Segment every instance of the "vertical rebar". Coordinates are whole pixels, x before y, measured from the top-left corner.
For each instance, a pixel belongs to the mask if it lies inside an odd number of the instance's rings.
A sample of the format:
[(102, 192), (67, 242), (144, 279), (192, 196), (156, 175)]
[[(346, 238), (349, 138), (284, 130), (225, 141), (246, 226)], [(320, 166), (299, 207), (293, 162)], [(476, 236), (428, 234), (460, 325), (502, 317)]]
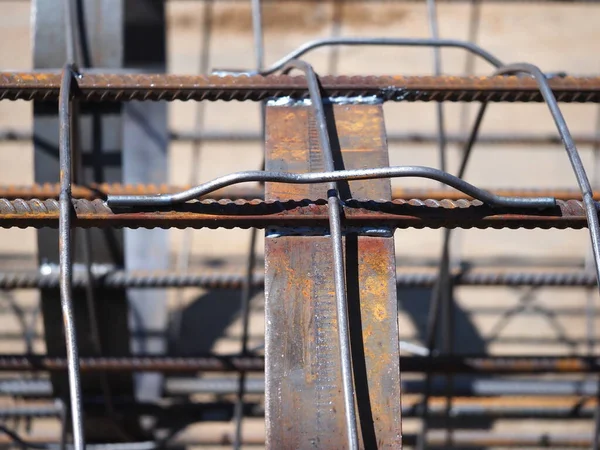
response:
[[(334, 39), (340, 37), (341, 31), (344, 4), (343, 0), (332, 0), (332, 21), (331, 38)], [(337, 74), (339, 62), (340, 46), (335, 46), (331, 46), (328, 63), (328, 74), (332, 75)]]
[[(436, 341), (438, 324), (443, 297), (441, 293), (443, 289), (450, 290), (452, 282), (449, 271), (451, 230), (447, 228), (444, 232), (442, 252), (436, 281), (432, 290), (431, 301), (426, 331), (426, 340), (425, 344), (428, 350), (428, 358), (434, 357), (434, 350)], [(463, 178), (474, 146), (476, 142), (487, 107), (487, 103), (482, 103), (463, 151), (461, 162), (457, 175), (458, 178)], [(432, 375), (429, 371), (426, 375), (424, 393), (421, 412), (422, 418), (422, 429), (417, 440), (417, 449), (424, 450), (426, 446), (429, 413), (428, 404), (429, 398), (431, 394)], [(451, 410), (451, 403), (447, 401), (446, 410), (446, 417)], [(449, 387), (448, 394), (453, 393)], [(447, 385), (451, 380), (449, 378)]]
[[(328, 200), (329, 222), (333, 250), (335, 295), (338, 326), (338, 335), (340, 350), (342, 379), (348, 448), (352, 450), (359, 450), (352, 372), (352, 365), (347, 301), (344, 257), (340, 205), (340, 201), (336, 182), (328, 182)], [(303, 71), (306, 76), (310, 98), (318, 128), (319, 140), (323, 153), (325, 171), (334, 171), (335, 167), (323, 105), (318, 79), (311, 65), (303, 61), (293, 59), (283, 68), (285, 74), (293, 68)]]
[[(591, 358), (594, 354), (595, 346), (595, 304), (597, 295), (594, 290), (588, 289), (586, 301), (586, 328), (588, 339), (588, 354)], [(600, 391), (596, 393), (597, 402), (594, 419), (593, 450), (600, 450)], [(600, 169), (600, 145), (596, 142), (593, 146), (593, 153), (594, 169), (592, 179), (592, 186), (597, 188)], [(595, 132), (596, 137), (600, 135), (600, 109), (598, 109), (596, 121)], [(591, 258), (586, 258), (585, 265), (586, 271), (593, 262), (593, 254)], [(600, 388), (600, 377), (597, 377), (598, 388)]]
[[(479, 32), (481, 17), (481, 0), (470, 0), (470, 15), (467, 41), (476, 44)], [(460, 131), (463, 132), (467, 131), (469, 116), (469, 112), (471, 107), (471, 103), (464, 103), (461, 105), (460, 126)], [(475, 55), (467, 51), (465, 62), (464, 71), (465, 75), (473, 75), (475, 71)]]
[[(210, 61), (210, 51), (212, 31), (213, 0), (206, 0), (204, 3), (201, 47), (200, 51), (199, 74), (203, 75), (208, 73)], [(194, 234), (194, 230), (190, 229), (184, 229), (176, 264), (177, 272), (182, 273), (186, 273), (189, 268), (190, 258)], [(177, 311), (173, 318), (170, 335), (172, 348), (176, 349), (180, 335), (184, 299), (184, 295), (182, 291), (178, 289), (175, 302)], [(190, 165), (189, 184), (193, 185), (198, 183), (198, 170), (202, 151), (203, 141), (200, 137), (192, 141), (192, 152)], [(196, 106), (195, 125), (195, 129), (201, 137), (204, 126), (206, 102), (198, 102)]]
[(60, 171), (59, 224), (60, 295), (64, 326), (68, 365), (69, 386), (74, 444), (75, 450), (85, 450), (85, 440), (83, 428), (83, 416), (81, 394), (78, 347), (72, 300), (72, 270), (73, 264), (71, 246), (71, 219), (72, 213), (71, 184), (71, 84), (74, 79), (74, 65), (66, 64), (63, 70), (59, 98), (59, 149)]
[(600, 282), (600, 225), (598, 216), (597, 205), (593, 197), (593, 191), (580, 156), (567, 124), (545, 74), (536, 66), (529, 64), (519, 63), (501, 67), (496, 71), (495, 75), (504, 75), (520, 73), (530, 74), (536, 81), (543, 98), (551, 114), (564, 145), (576, 179), (579, 186), (585, 208), (594, 259), (596, 279)]
[[(250, 317), (250, 301), (252, 294), (253, 279), (256, 261), (256, 251), (257, 229), (253, 228), (250, 232), (250, 239), (248, 257), (245, 276), (240, 301), (240, 312), (242, 319), (241, 352), (242, 357), (248, 355), (248, 348)], [(264, 34), (262, 16), (262, 6), (260, 0), (251, 0), (253, 35), (257, 71), (261, 71), (264, 64)], [(246, 372), (242, 371), (239, 375), (237, 398), (234, 413), (236, 427), (234, 439), (234, 449), (238, 450), (241, 448), (243, 423), (245, 390), (246, 388)], [(265, 103), (261, 101), (260, 108), (260, 113), (261, 141), (264, 146), (265, 126)], [(262, 169), (264, 169), (265, 162), (263, 157)]]
[[(432, 292), (433, 299), (432, 304), (437, 303), (436, 314), (442, 314), (444, 318), (443, 322), (444, 336), (444, 351), (451, 354), (453, 350), (453, 336), (454, 332), (453, 325), (454, 308), (450, 275), (450, 246), (451, 232), (448, 228), (443, 233), (443, 246), (439, 266), (438, 277), (435, 288)], [(446, 170), (447, 150), (447, 142), (445, 128), (444, 106), (440, 101), (436, 106), (439, 165), (441, 170)], [(428, 18), (431, 36), (435, 40), (439, 40), (439, 26), (437, 12), (437, 5), (435, 0), (427, 0)], [(448, 447), (451, 434), (449, 414), (451, 407), (451, 395), (452, 377), (448, 374), (447, 381), (446, 412), (444, 416), (447, 431), (446, 438), (446, 444)], [(433, 56), (434, 75), (438, 76), (442, 74), (441, 49), (437, 47), (433, 47)], [(435, 345), (435, 332), (432, 333), (433, 339), (427, 344), (431, 354)], [(427, 425), (423, 422), (423, 445), (426, 440)], [(426, 421), (425, 414), (422, 422)], [(436, 328), (438, 323), (433, 324)]]

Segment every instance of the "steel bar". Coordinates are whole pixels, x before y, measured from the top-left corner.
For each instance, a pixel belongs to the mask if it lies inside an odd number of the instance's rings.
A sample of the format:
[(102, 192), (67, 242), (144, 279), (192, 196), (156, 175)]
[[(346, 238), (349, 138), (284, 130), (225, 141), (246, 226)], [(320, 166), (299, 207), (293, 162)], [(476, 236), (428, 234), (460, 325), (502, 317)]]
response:
[[(489, 132), (478, 137), (478, 144), (482, 146), (495, 145), (493, 146), (504, 145), (507, 149), (514, 148), (518, 145), (529, 146), (533, 149), (546, 146), (563, 144), (560, 137), (554, 134), (512, 133), (494, 134)], [(249, 142), (260, 141), (260, 135), (252, 132), (228, 131), (207, 131), (199, 133), (192, 130), (172, 130), (169, 137), (174, 141), (190, 141), (201, 139), (206, 142)], [(412, 132), (402, 133), (388, 132), (387, 139), (389, 144), (401, 143), (424, 144), (432, 144), (437, 142), (437, 135), (424, 132)], [(0, 129), (0, 141), (24, 141), (33, 139), (31, 134), (24, 130), (14, 129)], [(573, 133), (573, 139), (580, 145), (592, 145), (600, 143), (600, 137), (594, 134)], [(446, 140), (448, 144), (465, 144), (468, 139), (468, 135), (460, 133), (446, 133)]]
[[(477, 417), (510, 418), (578, 419), (586, 419), (592, 417), (596, 407), (596, 398), (568, 397), (559, 396), (551, 398), (531, 397), (464, 397), (456, 396), (451, 411), (453, 420)], [(47, 402), (29, 401), (14, 405), (10, 404), (0, 405), (0, 419), (21, 417), (38, 418), (59, 417), (63, 406)], [(218, 417), (222, 415), (224, 420), (229, 420), (233, 407), (232, 403), (224, 401), (208, 405), (197, 403), (186, 405), (187, 408), (195, 408), (208, 416)], [(409, 418), (418, 417), (421, 405), (418, 397), (412, 396), (403, 400), (402, 411), (403, 416)], [(132, 414), (151, 414), (158, 409), (155, 405), (122, 403), (117, 404), (120, 409)], [(430, 412), (439, 417), (446, 413), (445, 397), (434, 397), (430, 399)], [(212, 391), (204, 391), (205, 393), (222, 394), (234, 393), (232, 383), (220, 386), (222, 390)], [(245, 417), (263, 417), (262, 411), (248, 411), (247, 407), (244, 413)], [(171, 408), (167, 406), (163, 408), (163, 413), (181, 413), (176, 405)], [(263, 393), (265, 386), (254, 383), (252, 393)], [(91, 401), (86, 403), (84, 398), (84, 404), (91, 409), (98, 406), (97, 402)], [(197, 422), (201, 422), (202, 418), (199, 414)]]
[[(403, 372), (420, 372), (480, 374), (501, 374), (582, 373), (600, 373), (600, 359), (594, 357), (542, 356), (441, 356), (431, 359), (423, 357), (400, 357), (400, 364)], [(168, 357), (149, 355), (126, 357), (80, 357), (80, 366), (82, 371), (144, 371), (171, 372), (229, 372), (242, 370), (250, 372), (264, 372), (264, 358), (260, 356), (250, 356), (246, 357), (219, 355), (191, 357)], [(0, 371), (63, 371), (67, 369), (67, 360), (63, 357), (53, 357), (41, 355), (0, 355)]]
[[(556, 100), (548, 83), (545, 74), (536, 66), (529, 64), (514, 64), (500, 68), (496, 73), (501, 74), (526, 73), (535, 79), (549, 109), (558, 131), (562, 139), (576, 179), (581, 191), (586, 212), (594, 259), (597, 278), (600, 283), (600, 224), (598, 218), (597, 207), (596, 203), (593, 199), (593, 191), (588, 178), (576, 146), (572, 138), (568, 127)], [(600, 430), (600, 411), (599, 413), (599, 432)]]
[[(160, 56), (160, 47), (154, 44), (161, 38), (157, 28), (137, 27), (131, 32), (125, 32), (125, 23), (133, 28), (136, 22), (135, 13), (140, 14), (140, 8), (132, 6), (138, 0), (70, 0), (76, 10), (76, 30), (82, 42), (74, 43), (72, 38), (65, 36), (65, 18), (72, 17), (64, 12), (63, 1), (49, 0), (36, 0), (33, 10), (35, 31), (33, 44), (35, 68), (39, 70), (52, 70), (67, 59), (67, 45), (76, 45), (81, 50), (81, 63), (86, 66), (97, 66), (109, 71), (118, 70), (132, 54), (132, 41), (153, 47), (152, 57)], [(132, 112), (140, 106), (130, 102), (125, 109), (118, 103), (107, 105), (79, 105), (73, 140), (73, 178), (81, 183), (127, 182), (128, 178), (121, 166), (129, 158), (122, 149), (126, 148), (129, 155), (136, 152), (136, 145), (140, 146), (148, 161), (160, 139), (160, 128), (148, 113), (166, 105), (147, 105), (135, 117), (144, 123), (144, 130), (153, 127), (153, 142), (146, 146), (142, 134), (125, 144), (123, 140), (128, 128), (130, 137), (136, 124), (124, 115), (124, 111)], [(94, 315), (98, 318), (102, 355), (128, 355), (131, 347), (128, 319), (128, 299), (126, 290), (104, 292), (100, 289), (93, 289), (93, 296), (102, 307), (90, 312), (87, 302), (77, 301), (74, 310), (78, 332), (79, 353), (90, 356), (95, 354), (95, 339), (90, 338), (90, 320)], [(34, 101), (34, 175), (37, 182), (55, 182), (59, 179), (58, 122), (52, 103)], [(129, 238), (125, 243), (123, 230), (91, 230), (73, 232), (73, 261), (80, 264), (90, 258), (95, 262), (122, 267), (127, 256), (124, 247), (133, 243)], [(64, 355), (63, 330), (60, 309), (60, 294), (58, 289), (42, 289), (40, 307), (43, 316), (45, 340), (48, 353), (55, 356)], [(133, 374), (103, 374), (95, 373), (82, 376), (82, 392), (83, 396), (111, 394), (135, 396)], [(138, 424), (129, 422), (125, 416), (114, 426), (107, 427), (107, 410), (100, 415), (85, 414), (84, 424), (86, 437), (94, 442), (99, 439), (116, 440), (123, 439), (123, 434), (140, 439), (141, 435)], [(43, 229), (37, 232), (37, 260), (40, 265), (58, 263), (58, 235), (55, 230)], [(68, 380), (66, 374), (57, 373), (51, 375), (55, 395), (66, 400), (68, 395)], [(144, 14), (145, 25), (151, 25), (153, 15), (163, 7), (158, 4), (149, 14)], [(145, 262), (154, 263), (159, 262), (157, 240), (153, 258), (146, 258)], [(138, 38), (140, 29), (152, 35), (153, 40)], [(129, 180), (140, 182), (159, 181), (140, 178)], [(156, 175), (162, 171), (162, 166), (151, 174)], [(160, 72), (160, 64), (151, 69)], [(148, 266), (137, 268), (152, 269)]]
[(270, 75), (284, 68), (288, 63), (297, 59), (313, 50), (321, 47), (342, 46), (382, 46), (405, 47), (431, 47), (435, 49), (444, 48), (461, 48), (482, 58), (495, 67), (499, 67), (503, 65), (501, 61), (480, 47), (470, 42), (455, 40), (432, 38), (434, 39), (420, 38), (380, 38), (358, 37), (343, 37), (341, 38), (325, 38), (312, 41), (304, 44), (288, 54), (267, 68), (259, 72), (247, 72), (248, 75), (260, 74), (265, 76)]
[[(331, 242), (327, 235), (287, 235), (285, 230), (269, 230), (266, 239), (266, 279), (265, 285), (267, 320), (274, 324), (272, 329), (267, 328), (266, 347), (270, 360), (267, 376), (267, 410), (272, 417), (290, 414), (290, 422), (270, 422), (272, 444), (293, 442), (296, 447), (305, 448), (316, 439), (324, 446), (334, 448), (344, 441), (345, 433), (341, 412), (343, 403), (338, 392), (341, 382), (339, 370), (341, 359), (336, 348), (336, 306), (333, 300), (334, 284), (322, 267), (331, 268)], [(352, 312), (351, 336), (356, 396), (361, 427), (360, 447), (370, 448), (390, 446), (395, 449), (400, 443), (399, 371), (394, 354), (398, 354), (396, 315), (397, 311), (392, 273), (394, 265), (392, 238), (388, 236), (345, 236), (348, 307)], [(317, 131), (317, 124), (310, 108), (304, 105), (270, 106), (267, 112), (267, 167), (298, 171), (317, 170), (325, 166)], [(337, 152), (338, 167), (356, 167), (365, 162), (380, 166), (387, 165), (381, 105), (328, 106), (329, 132)], [(389, 182), (382, 180), (374, 182), (353, 182), (338, 186), (343, 200), (351, 195), (381, 198), (390, 197)], [(324, 195), (329, 185), (286, 186), (282, 184), (267, 183), (268, 198), (301, 198)], [(357, 133), (354, 125), (361, 122), (361, 132)], [(365, 391), (370, 392), (370, 399), (365, 399)]]
[[(180, 228), (265, 228), (273, 226), (302, 226), (327, 228), (328, 224), (328, 208), (324, 200), (310, 201), (263, 202), (259, 201), (204, 201), (184, 204), (171, 207), (138, 208), (133, 211), (127, 208), (113, 210), (100, 200), (73, 200), (73, 226), (81, 227)], [(477, 201), (396, 200), (387, 202), (348, 200), (343, 207), (345, 226), (350, 227), (362, 227), (364, 232), (369, 232), (369, 226), (374, 234), (380, 227), (401, 228), (506, 228), (572, 228), (579, 229), (587, 226), (585, 210), (581, 200), (556, 201), (556, 207), (542, 210), (534, 210), (530, 208), (492, 208)], [(57, 227), (59, 206), (56, 200), (11, 201), (0, 199), (0, 228), (17, 227)]]
[[(136, 288), (174, 288), (193, 287), (211, 289), (242, 289), (245, 274), (238, 271), (194, 271), (183, 273), (164, 271), (129, 271), (108, 267), (99, 267), (92, 270), (95, 286), (107, 289)], [(587, 271), (573, 270), (557, 271), (524, 269), (520, 271), (513, 269), (470, 269), (463, 271), (455, 270), (450, 273), (453, 285), (462, 286), (510, 286), (595, 287), (597, 283), (594, 274)], [(58, 287), (59, 279), (57, 270), (39, 271), (24, 270), (20, 271), (0, 272), (0, 289), (45, 289)], [(433, 287), (437, 276), (433, 270), (414, 268), (403, 268), (396, 271), (396, 284), (400, 287)], [(87, 282), (86, 274), (76, 268), (73, 273), (73, 288), (83, 288)], [(253, 273), (251, 288), (258, 289), (264, 287), (264, 273)]]
[[(559, 396), (570, 396), (587, 397), (597, 395), (598, 387), (595, 380), (544, 380), (518, 379), (459, 378), (454, 381), (454, 395), (464, 397), (521, 396), (554, 397)], [(196, 394), (213, 394), (222, 395), (236, 393), (238, 388), (238, 379), (232, 378), (184, 378), (180, 376), (165, 378), (164, 392), (165, 396), (188, 396)], [(0, 394), (10, 396), (45, 398), (52, 396), (52, 387), (50, 381), (44, 380), (0, 379)], [(424, 382), (420, 380), (402, 380), (401, 387), (403, 394), (422, 394), (424, 389)], [(246, 393), (251, 394), (264, 394), (264, 378), (246, 378)], [(434, 378), (431, 388), (432, 395), (439, 396), (445, 394), (446, 384), (445, 379)]]
[[(531, 149), (562, 144), (560, 137), (553, 134), (514, 133), (502, 134), (487, 133), (477, 138), (480, 146), (492, 146), (505, 145), (507, 149), (517, 149), (518, 145), (531, 147)], [(171, 130), (169, 136), (172, 141), (185, 142), (201, 141), (206, 143), (221, 142), (260, 142), (262, 138), (259, 133), (239, 131), (235, 130), (227, 131), (203, 131), (199, 132), (192, 130)], [(437, 142), (437, 136), (426, 132), (418, 132), (398, 133), (390, 132), (387, 136), (388, 143), (432, 144)], [(21, 142), (30, 141), (35, 138), (30, 131), (24, 129), (0, 128), (0, 142)], [(600, 143), (600, 137), (592, 134), (573, 133), (573, 139), (580, 145), (594, 145)], [(448, 144), (465, 144), (468, 138), (466, 134), (447, 133), (446, 138)]]
[[(240, 308), (242, 317), (241, 354), (244, 355), (249, 354), (248, 347), (250, 320), (250, 302), (253, 291), (253, 282), (256, 263), (256, 243), (258, 235), (258, 230), (254, 228), (250, 230), (250, 242), (246, 265), (246, 272), (243, 280), (240, 301)], [(257, 70), (261, 70), (264, 64), (264, 45), (263, 41), (264, 37), (261, 0), (251, 0), (252, 20), (253, 36)], [(236, 427), (234, 445), (234, 450), (240, 450), (242, 443), (242, 437), (244, 406), (244, 399), (246, 391), (246, 372), (241, 372), (239, 377), (238, 384), (237, 400), (234, 414)], [(266, 130), (265, 114), (266, 112), (266, 106), (263, 102), (260, 106), (260, 116), (262, 141), (264, 146), (264, 138)], [(263, 161), (260, 168), (264, 170), (265, 162), (265, 158), (263, 155)]]
[[(104, 199), (109, 195), (124, 195), (128, 196), (141, 195), (174, 194), (191, 188), (194, 186), (175, 186), (163, 184), (147, 184), (91, 183), (87, 185), (72, 185), (73, 198), (89, 200)], [(58, 199), (59, 191), (59, 184), (44, 183), (26, 186), (14, 185), (0, 185), (0, 197), (9, 200)], [(550, 197), (561, 200), (581, 199), (581, 193), (578, 189), (507, 188), (497, 189), (483, 189), (497, 196), (510, 197)], [(392, 188), (392, 199), (419, 199), (446, 200), (473, 199), (463, 192), (452, 189), (398, 188)], [(215, 200), (226, 199), (238, 200), (242, 199), (249, 200), (264, 199), (264, 190), (260, 188), (231, 186), (204, 195), (198, 198)], [(595, 191), (593, 195), (595, 200), (600, 200), (600, 191)]]
[[(335, 297), (335, 316), (337, 321), (338, 341), (338, 348), (340, 355), (341, 378), (347, 445), (352, 450), (359, 450), (359, 443), (354, 379), (352, 374), (353, 366), (352, 351), (350, 347), (350, 329), (348, 295), (346, 291), (346, 258), (342, 233), (341, 208), (339, 186), (337, 180), (330, 180), (327, 185), (327, 192), (330, 236), (333, 260), (333, 273)], [(294, 69), (302, 71), (307, 80), (312, 110), (312, 119), (315, 123), (321, 155), (320, 161), (325, 171), (333, 173), (336, 169), (329, 132), (329, 128), (333, 126), (332, 119), (327, 120), (320, 91), (320, 83), (311, 65), (303, 61), (293, 58), (281, 68), (285, 74)], [(301, 447), (314, 446), (314, 439), (320, 440), (322, 432), (334, 431), (316, 428), (316, 434), (307, 439), (300, 436), (305, 432), (301, 427), (297, 442)], [(330, 377), (317, 380), (317, 389), (323, 389), (322, 395), (332, 390)], [(317, 415), (330, 413), (335, 417), (335, 409), (331, 406), (324, 411), (318, 403), (315, 410)], [(275, 438), (271, 448), (277, 448), (286, 441), (281, 436), (277, 437), (277, 432), (273, 432)], [(288, 362), (295, 363), (294, 358), (288, 348), (288, 355)], [(281, 199), (275, 187), (273, 199)], [(282, 412), (279, 404), (272, 410)], [(305, 420), (307, 416), (299, 416), (300, 421)], [(272, 419), (281, 420), (275, 414)], [(326, 396), (316, 398), (322, 401)], [(319, 270), (313, 265), (311, 270)], [(315, 315), (320, 310), (315, 307)], [(308, 170), (312, 169), (309, 163)], [(308, 132), (311, 133), (309, 124)], [(375, 403), (378, 399), (372, 399)]]
[(60, 254), (59, 258), (60, 270), (60, 292), (68, 365), (69, 387), (74, 446), (76, 450), (85, 450), (85, 440), (83, 424), (83, 412), (81, 398), (81, 387), (80, 370), (78, 365), (79, 353), (75, 320), (73, 309), (72, 288), (72, 270), (73, 266), (71, 244), (72, 239), (71, 234), (72, 209), (71, 186), (72, 179), (71, 172), (72, 163), (71, 128), (71, 102), (72, 84), (76, 76), (72, 64), (67, 64), (63, 70), (59, 104), (60, 138), (59, 151), (60, 169), (59, 224), (59, 242)]
[(385, 178), (422, 178), (441, 182), (493, 207), (511, 207), (543, 209), (556, 207), (555, 199), (550, 197), (536, 197), (524, 198), (496, 196), (446, 172), (434, 168), (421, 166), (390, 166), (384, 167), (366, 168), (304, 173), (294, 173), (278, 171), (242, 171), (219, 177), (194, 187), (188, 190), (172, 194), (118, 196), (108, 195), (106, 199), (106, 204), (111, 207), (153, 207), (174, 205), (194, 200), (208, 193), (233, 185), (246, 182), (271, 182), (289, 184), (309, 184), (330, 183), (340, 181), (374, 180)]
[[(78, 98), (82, 101), (181, 100), (245, 100), (260, 101), (275, 97), (308, 98), (308, 89), (305, 77), (281, 75), (265, 76), (211, 76), (154, 74), (107, 74), (85, 73), (78, 78)], [(446, 76), (437, 77), (369, 76), (325, 76), (320, 79), (324, 97), (342, 97), (375, 96), (385, 101), (443, 101), (542, 102), (543, 98), (535, 81), (528, 77), (505, 76), (483, 77), (468, 77)], [(1, 72), (0, 77), (0, 99), (54, 101), (58, 98), (60, 83), (60, 74), (56, 72)], [(600, 77), (580, 77), (568, 76), (550, 78), (547, 83), (559, 102), (600, 102)]]

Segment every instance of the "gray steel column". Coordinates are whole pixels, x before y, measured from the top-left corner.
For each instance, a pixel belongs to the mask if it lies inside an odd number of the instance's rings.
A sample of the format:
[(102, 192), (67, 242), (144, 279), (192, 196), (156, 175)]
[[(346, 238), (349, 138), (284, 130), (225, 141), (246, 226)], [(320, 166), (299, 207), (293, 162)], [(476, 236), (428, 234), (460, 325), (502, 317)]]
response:
[[(145, 183), (162, 184), (167, 182), (168, 169), (167, 148), (168, 143), (167, 120), (167, 106), (165, 102), (135, 102), (123, 104), (123, 182), (128, 183)], [(125, 0), (125, 33), (124, 66), (129, 69), (151, 73), (163, 73), (166, 68), (165, 14), (164, 3), (150, 0)], [(133, 334), (131, 349), (133, 353), (152, 354), (164, 354), (166, 349), (167, 315), (166, 289), (128, 289), (130, 312), (130, 329)], [(158, 229), (125, 229), (125, 264), (128, 270), (164, 270), (168, 268), (168, 230)], [(135, 375), (136, 386), (135, 391), (137, 400), (151, 400), (159, 397), (162, 389), (162, 375), (155, 373), (140, 373)], [(146, 330), (152, 330), (152, 336), (147, 336)]]

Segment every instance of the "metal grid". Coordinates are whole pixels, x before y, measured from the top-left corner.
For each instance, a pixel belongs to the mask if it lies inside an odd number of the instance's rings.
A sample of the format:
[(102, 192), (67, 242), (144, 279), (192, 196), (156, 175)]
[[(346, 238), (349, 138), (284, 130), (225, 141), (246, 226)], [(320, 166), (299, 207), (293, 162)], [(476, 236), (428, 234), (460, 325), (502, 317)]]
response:
[[(194, 406), (209, 412), (221, 408), (235, 417), (236, 431), (229, 437), (236, 448), (242, 444), (242, 418), (258, 414), (246, 400), (247, 372), (264, 370), (264, 359), (251, 350), (247, 341), (251, 291), (263, 283), (261, 274), (256, 275), (256, 229), (277, 227), (296, 230), (313, 229), (303, 234), (330, 232), (334, 247), (337, 311), (339, 323), (348, 323), (342, 231), (362, 233), (381, 229), (446, 227), (438, 272), (400, 269), (396, 275), (398, 286), (432, 286), (432, 302), (424, 348), (405, 343), (403, 347), (422, 356), (400, 359), (402, 374), (414, 371), (427, 373), (420, 386), (411, 388), (424, 396), (403, 404), (402, 417), (422, 416), (424, 427), (419, 435), (403, 434), (403, 444), (420, 448), (442, 446), (522, 446), (597, 447), (597, 441), (590, 436), (503, 435), (453, 430), (452, 418), (492, 415), (503, 417), (591, 417), (596, 409), (594, 381), (578, 388), (566, 381), (552, 381), (546, 392), (577, 389), (572, 398), (545, 402), (538, 399), (465, 399), (460, 396), (476, 391), (474, 380), (462, 385), (448, 376), (442, 384), (433, 373), (519, 374), (599, 372), (594, 354), (571, 357), (535, 357), (453, 356), (452, 289), (458, 285), (559, 286), (596, 286), (597, 278), (588, 270), (508, 272), (450, 268), (450, 228), (590, 228), (594, 260), (598, 262), (598, 222), (594, 195), (572, 138), (557, 102), (598, 102), (598, 78), (544, 74), (529, 64), (506, 66), (473, 43), (439, 40), (435, 2), (427, 2), (432, 39), (364, 39), (346, 40), (335, 37), (307, 45), (263, 71), (261, 4), (257, 1), (252, 4), (257, 71), (234, 75), (190, 76), (117, 74), (105, 75), (75, 67), (81, 37), (77, 35), (76, 5), (66, 1), (67, 21), (67, 61), (62, 73), (0, 73), (0, 98), (59, 102), (61, 179), (59, 186), (7, 187), (5, 198), (0, 201), (0, 225), (4, 227), (58, 227), (61, 241), (60, 266), (44, 265), (39, 271), (2, 274), (3, 288), (60, 288), (67, 343), (67, 358), (6, 354), (0, 361), (2, 370), (69, 371), (71, 429), (75, 448), (84, 448), (83, 407), (93, 409), (80, 394), (78, 371), (237, 371), (242, 375), (223, 391), (237, 394), (236, 402)], [(291, 174), (257, 171), (228, 175), (185, 191), (167, 186), (75, 186), (71, 159), (77, 159), (78, 109), (71, 106), (92, 102), (144, 100), (276, 100), (283, 97), (291, 104), (308, 105), (313, 110), (326, 163), (322, 173)], [(79, 366), (72, 308), (72, 284), (86, 287), (181, 287), (186, 285), (242, 289), (242, 354), (234, 356), (211, 355), (186, 358), (153, 356), (81, 358)], [(462, 181), (488, 102), (546, 102), (553, 116), (582, 192), (509, 191), (492, 193)], [(88, 263), (82, 267), (73, 264), (71, 227), (253, 228), (246, 273), (188, 274), (190, 237), (183, 241), (178, 273), (135, 273)], [(438, 142), (440, 169), (407, 166), (378, 169), (334, 170), (322, 98), (345, 104), (369, 101), (436, 101), (438, 135), (392, 135), (389, 140)], [(490, 78), (442, 77), (440, 54), (434, 51), (434, 77), (318, 77), (301, 56), (312, 47), (340, 45), (459, 47), (482, 56), (499, 70)], [(431, 178), (460, 191), (399, 191), (393, 200), (339, 199), (337, 181), (408, 176)], [(264, 201), (262, 190), (250, 191), (233, 186), (242, 181), (305, 183), (330, 183), (327, 199)], [(347, 441), (338, 443), (342, 447), (357, 448), (365, 444), (356, 423), (348, 326), (339, 326), (344, 393)], [(470, 135), (448, 136), (445, 130), (443, 101), (478, 102), (482, 104)], [(5, 416), (60, 416), (65, 423), (65, 405), (6, 411)], [(457, 178), (447, 173), (446, 148), (450, 141), (465, 144)], [(483, 142), (555, 143), (556, 136), (481, 136)], [(109, 444), (116, 448), (148, 448), (195, 443), (160, 438), (153, 442)], [(444, 417), (445, 433), (428, 432), (427, 425), (435, 414)], [(195, 131), (170, 135), (194, 140), (197, 150), (208, 134)], [(440, 322), (446, 333), (441, 356), (436, 351), (436, 336)], [(23, 445), (38, 446), (34, 438), (26, 442), (3, 425), (7, 437)], [(205, 5), (205, 46), (210, 40), (210, 0)], [(479, 3), (474, 2), (470, 37), (476, 35)], [(220, 388), (207, 382), (186, 389), (217, 392)], [(8, 139), (28, 137), (27, 132), (7, 130), (1, 134)], [(501, 314), (503, 321), (528, 308), (520, 305)], [(209, 71), (208, 51), (204, 49), (199, 73)], [(33, 385), (24, 383), (6, 391), (20, 395)], [(521, 394), (536, 395), (537, 387), (521, 383)], [(511, 388), (496, 379), (495, 389), (510, 396)], [(305, 77), (290, 77), (285, 73), (293, 67), (305, 71)], [(201, 129), (205, 104), (200, 101), (196, 121)], [(264, 115), (262, 134), (233, 136), (237, 138), (264, 139)], [(332, 51), (330, 67), (336, 68), (338, 53)], [(231, 139), (230, 135), (213, 134), (212, 139)], [(597, 136), (586, 137), (585, 143), (597, 144)], [(247, 443), (261, 444), (263, 440), (250, 438)], [(473, 59), (469, 59), (467, 73), (472, 72)], [(216, 200), (193, 201), (208, 196)], [(524, 295), (522, 304), (533, 300)], [(192, 175), (190, 185), (199, 184)], [(428, 399), (436, 394), (447, 398)], [(122, 407), (149, 407), (136, 404)]]

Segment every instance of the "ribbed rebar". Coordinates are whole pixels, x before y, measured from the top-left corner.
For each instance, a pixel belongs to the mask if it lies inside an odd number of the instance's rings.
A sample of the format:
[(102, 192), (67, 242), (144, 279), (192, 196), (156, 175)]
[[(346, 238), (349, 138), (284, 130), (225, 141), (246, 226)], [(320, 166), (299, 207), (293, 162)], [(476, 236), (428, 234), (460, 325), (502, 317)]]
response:
[[(160, 74), (107, 74), (85, 73), (78, 80), (78, 98), (83, 101), (180, 100), (223, 100), (258, 101), (276, 97), (308, 98), (308, 88), (305, 77), (280, 75), (262, 76), (208, 76)], [(506, 102), (542, 102), (543, 98), (535, 82), (529, 78), (510, 76), (487, 77), (425, 76), (326, 76), (320, 78), (323, 96), (335, 99), (339, 97), (364, 97), (375, 96), (385, 101), (451, 101)], [(2, 72), (0, 76), (0, 99), (54, 101), (59, 97), (60, 77), (59, 72), (34, 73)], [(568, 76), (551, 78), (549, 82), (557, 100), (563, 102), (600, 102), (600, 77), (578, 77)]]

